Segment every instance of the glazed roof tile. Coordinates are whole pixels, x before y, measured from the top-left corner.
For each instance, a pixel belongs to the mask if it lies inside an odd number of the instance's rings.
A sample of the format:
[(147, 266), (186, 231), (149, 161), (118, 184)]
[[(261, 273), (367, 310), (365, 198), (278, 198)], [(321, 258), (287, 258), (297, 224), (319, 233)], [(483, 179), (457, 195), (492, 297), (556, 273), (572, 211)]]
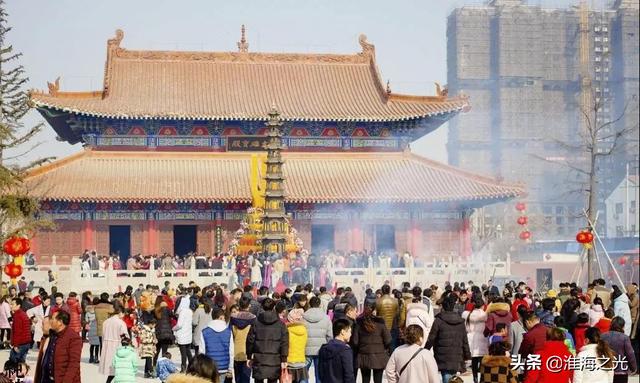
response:
[[(33, 170), (24, 181), (32, 194), (49, 200), (93, 202), (250, 202), (250, 155), (245, 153), (120, 152), (88, 150)], [(492, 179), (479, 176), (405, 152), (385, 153), (305, 153), (283, 152), (286, 201), (302, 203), (364, 203), (393, 202), (409, 203), (507, 199), (523, 194), (523, 189), (518, 186), (501, 184)]]
[(383, 86), (375, 61), (374, 47), (361, 35), (362, 52), (354, 54), (301, 54), (237, 52), (190, 52), (129, 50), (119, 47), (124, 34), (117, 30), (116, 37), (108, 41), (103, 90), (91, 92), (63, 92), (59, 90), (59, 82), (49, 83), (49, 92), (33, 91), (30, 99), (37, 106), (85, 115), (115, 118), (217, 120), (265, 120), (265, 112), (276, 104), (283, 120), (304, 121), (388, 121), (407, 120), (458, 112), (469, 106), (466, 96), (447, 98), (446, 92), (438, 90), (436, 96), (416, 96), (396, 94)]

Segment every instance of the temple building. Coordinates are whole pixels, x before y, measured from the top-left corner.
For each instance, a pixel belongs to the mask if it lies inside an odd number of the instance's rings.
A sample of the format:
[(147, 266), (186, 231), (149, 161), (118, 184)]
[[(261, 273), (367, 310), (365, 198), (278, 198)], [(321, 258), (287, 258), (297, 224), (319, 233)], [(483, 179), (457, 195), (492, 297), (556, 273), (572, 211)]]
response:
[[(360, 36), (361, 51), (354, 54), (251, 53), (243, 32), (237, 52), (190, 52), (129, 50), (122, 47), (123, 31), (108, 41), (103, 87), (99, 91), (63, 92), (57, 79), (46, 91), (31, 91), (31, 101), (63, 141), (85, 145), (81, 152), (34, 169), (25, 180), (31, 193), (41, 198), (42, 216), (57, 223), (55, 230), (37, 232), (32, 245), (42, 264), (53, 255), (63, 264), (86, 249), (96, 249), (100, 254), (119, 253), (122, 258), (135, 254), (203, 252), (209, 254), (226, 251), (251, 203), (252, 156), (264, 155), (270, 142), (269, 113), (275, 105), (280, 114), (282, 154), (266, 162), (282, 170), (271, 174), (285, 190), (271, 193), (271, 200), (284, 201), (284, 211), (308, 250), (405, 250), (420, 256), (456, 257), (470, 255), (469, 215), (474, 208), (517, 197), (523, 189), (411, 154), (409, 144), (470, 107), (466, 96), (449, 97), (438, 85), (435, 96), (416, 96), (393, 93), (382, 81), (376, 64), (374, 46)], [(281, 203), (270, 214), (282, 216)]]

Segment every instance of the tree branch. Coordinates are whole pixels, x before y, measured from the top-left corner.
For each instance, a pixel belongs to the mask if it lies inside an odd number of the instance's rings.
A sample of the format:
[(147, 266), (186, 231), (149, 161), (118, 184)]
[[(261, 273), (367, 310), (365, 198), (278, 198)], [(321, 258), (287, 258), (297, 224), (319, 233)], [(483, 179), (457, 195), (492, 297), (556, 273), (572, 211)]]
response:
[(5, 148), (12, 148), (18, 146), (27, 142), (31, 139), (38, 133), (43, 129), (44, 123), (40, 122), (33, 127), (25, 134), (20, 137), (14, 139), (9, 143), (0, 145), (0, 147)]
[(8, 157), (5, 157), (4, 156), (3, 161), (10, 161), (18, 159), (28, 154), (44, 143), (42, 142), (38, 142), (32, 146), (27, 150), (19, 154)]
[(576, 165), (572, 165), (566, 160), (563, 162), (554, 161), (538, 155), (536, 154), (530, 154), (531, 157), (541, 160), (545, 162), (550, 163), (569, 168), (577, 172), (585, 175), (589, 174), (588, 171), (578, 167)]

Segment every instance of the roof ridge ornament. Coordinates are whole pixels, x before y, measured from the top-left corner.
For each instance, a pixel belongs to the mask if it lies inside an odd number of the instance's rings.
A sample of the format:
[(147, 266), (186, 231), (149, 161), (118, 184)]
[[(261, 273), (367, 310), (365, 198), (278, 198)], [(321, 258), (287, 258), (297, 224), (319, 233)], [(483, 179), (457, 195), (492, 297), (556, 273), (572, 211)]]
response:
[(247, 53), (249, 45), (246, 39), (246, 33), (245, 26), (243, 23), (241, 26), (241, 38), (239, 42), (237, 44), (239, 52), (243, 53)]
[(103, 85), (103, 93), (102, 97), (105, 98), (109, 95), (110, 78), (113, 68), (113, 58), (116, 54), (116, 51), (121, 50), (120, 44), (124, 37), (124, 32), (120, 29), (116, 29), (115, 33), (115, 37), (108, 39), (107, 44), (107, 56), (105, 66)]
[(436, 96), (440, 97), (445, 98), (448, 96), (448, 88), (446, 84), (443, 86), (439, 85), (441, 84), (437, 82), (433, 82), (435, 83), (436, 91)]
[(54, 96), (55, 96), (58, 94), (60, 87), (60, 76), (58, 76), (53, 83), (49, 82), (47, 82), (47, 84), (49, 91), (49, 95)]
[(392, 93), (390, 85), (390, 80), (387, 80), (386, 87), (386, 94), (389, 95)]
[(360, 34), (359, 37), (359, 43), (361, 46), (362, 50), (362, 54), (366, 55), (367, 56), (374, 57), (375, 55), (375, 46), (367, 41), (367, 36), (364, 34)]
[(114, 37), (108, 40), (108, 48), (115, 47), (113, 48), (117, 48), (121, 45), (120, 44), (124, 37), (124, 31), (120, 29), (116, 29)]

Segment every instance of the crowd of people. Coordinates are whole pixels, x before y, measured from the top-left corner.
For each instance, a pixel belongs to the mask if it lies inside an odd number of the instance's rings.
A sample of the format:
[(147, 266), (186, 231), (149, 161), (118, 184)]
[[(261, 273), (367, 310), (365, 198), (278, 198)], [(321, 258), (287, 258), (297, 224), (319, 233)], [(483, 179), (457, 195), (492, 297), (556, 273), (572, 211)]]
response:
[[(560, 283), (559, 291), (551, 290), (540, 296), (523, 283), (511, 282), (501, 289), (489, 282), (480, 286), (470, 282), (420, 287), (404, 283), (397, 290), (386, 284), (377, 289), (366, 285), (361, 295), (351, 287), (331, 287), (300, 284), (291, 289), (281, 284), (276, 287), (249, 284), (197, 286), (193, 281), (187, 285), (140, 286), (94, 296), (91, 292), (63, 294), (57, 291), (31, 290), (29, 284), (0, 286), (0, 343), (6, 334), (9, 357), (2, 379), (12, 379), (11, 371), (35, 383), (80, 382), (80, 362), (84, 342), (89, 346), (89, 363), (95, 363), (108, 382), (135, 382), (139, 363), (144, 365), (144, 376), (168, 383), (203, 382), (288, 382), (354, 382), (359, 374), (364, 382), (412, 383), (460, 382), (460, 374), (471, 374), (475, 383), (624, 382), (638, 370), (638, 286), (630, 283), (625, 294), (618, 286), (605, 287), (605, 280), (597, 279), (584, 290), (574, 284)], [(28, 352), (37, 352), (37, 364), (32, 378), (25, 360)], [(180, 362), (175, 365), (171, 356), (180, 354)]]
[(192, 268), (200, 271), (202, 275), (216, 275), (214, 270), (233, 270), (235, 280), (228, 283), (251, 284), (258, 286), (264, 285), (274, 287), (281, 278), (285, 284), (299, 284), (311, 280), (315, 286), (331, 286), (331, 276), (327, 271), (336, 268), (400, 268), (421, 266), (420, 261), (407, 252), (403, 254), (392, 251), (379, 253), (368, 251), (355, 252), (327, 251), (316, 254), (304, 251), (294, 254), (281, 256), (250, 252), (245, 255), (234, 255), (227, 253), (218, 253), (213, 255), (190, 253), (184, 256), (166, 253), (146, 255), (134, 254), (127, 258), (126, 262), (122, 262), (119, 255), (101, 256), (94, 250), (87, 250), (79, 257), (83, 276), (98, 276), (106, 270), (119, 270), (133, 272), (137, 270), (157, 270), (160, 275), (180, 275)]

